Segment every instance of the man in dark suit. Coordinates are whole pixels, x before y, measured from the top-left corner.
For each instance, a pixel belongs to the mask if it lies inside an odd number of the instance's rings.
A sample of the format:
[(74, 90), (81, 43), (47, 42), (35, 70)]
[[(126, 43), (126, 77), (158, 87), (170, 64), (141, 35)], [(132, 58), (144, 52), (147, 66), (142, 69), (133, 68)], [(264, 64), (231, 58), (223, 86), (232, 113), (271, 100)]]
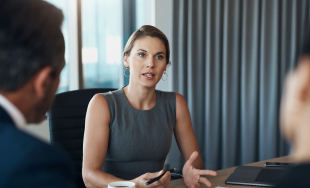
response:
[(298, 62), (297, 68), (288, 75), (286, 79), (281, 109), (281, 128), (283, 133), (287, 140), (291, 142), (293, 147), (292, 153), (291, 155), (293, 160), (297, 165), (290, 170), (285, 178), (279, 183), (278, 188), (310, 188), (310, 34), (309, 38), (304, 47)]
[(52, 102), (59, 83), (59, 79), (60, 73), (65, 64), (64, 57), (64, 39), (60, 28), (63, 20), (63, 15), (61, 11), (45, 1), (37, 0), (0, 0), (0, 187), (6, 188), (13, 187), (58, 187), (56, 188), (65, 187), (67, 188), (74, 187), (72, 173), (71, 169), (67, 160), (59, 150), (25, 133), (22, 129), (29, 123), (40, 123)]

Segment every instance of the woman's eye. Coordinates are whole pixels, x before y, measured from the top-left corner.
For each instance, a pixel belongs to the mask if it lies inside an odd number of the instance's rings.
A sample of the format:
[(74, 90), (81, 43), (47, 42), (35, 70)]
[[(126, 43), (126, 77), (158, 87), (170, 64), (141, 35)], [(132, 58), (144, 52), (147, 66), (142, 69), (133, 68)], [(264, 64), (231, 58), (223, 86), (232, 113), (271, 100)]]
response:
[(138, 55), (141, 57), (145, 57), (145, 54), (141, 53)]
[(156, 58), (160, 60), (163, 59), (163, 56), (156, 56)]

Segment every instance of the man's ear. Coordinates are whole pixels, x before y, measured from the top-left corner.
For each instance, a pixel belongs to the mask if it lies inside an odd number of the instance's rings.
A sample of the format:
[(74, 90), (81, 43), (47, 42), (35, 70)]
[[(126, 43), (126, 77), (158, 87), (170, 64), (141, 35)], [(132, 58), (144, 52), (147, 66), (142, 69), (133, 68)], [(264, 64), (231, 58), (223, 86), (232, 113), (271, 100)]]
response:
[(52, 72), (52, 68), (48, 66), (40, 70), (34, 77), (33, 84), (33, 88), (36, 96), (40, 98), (43, 98), (45, 94), (45, 93), (52, 81), (51, 72)]

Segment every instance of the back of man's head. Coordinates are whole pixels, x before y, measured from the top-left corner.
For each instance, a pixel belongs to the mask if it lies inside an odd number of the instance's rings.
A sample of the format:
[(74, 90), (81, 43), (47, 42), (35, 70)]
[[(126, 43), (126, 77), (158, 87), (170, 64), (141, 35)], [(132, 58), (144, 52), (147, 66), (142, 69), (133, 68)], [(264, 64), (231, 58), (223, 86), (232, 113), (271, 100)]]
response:
[(64, 40), (60, 29), (63, 19), (62, 11), (44, 1), (38, 0), (0, 0), (0, 91), (7, 92), (14, 92), (23, 86), (34, 75), (43, 68), (48, 66), (51, 67), (54, 74), (62, 69), (64, 61)]

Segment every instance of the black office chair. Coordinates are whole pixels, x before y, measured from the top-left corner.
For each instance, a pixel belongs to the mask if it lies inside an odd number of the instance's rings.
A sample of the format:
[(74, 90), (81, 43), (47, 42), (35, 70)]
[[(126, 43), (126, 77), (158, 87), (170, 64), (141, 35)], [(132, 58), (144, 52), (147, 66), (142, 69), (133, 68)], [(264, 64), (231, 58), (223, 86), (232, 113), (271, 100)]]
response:
[(55, 145), (61, 148), (66, 151), (69, 156), (72, 163), (75, 169), (75, 178), (77, 186), (85, 188), (85, 186), (82, 177), (82, 162), (83, 140), (84, 131), (85, 123), (85, 117), (87, 109), (88, 104), (92, 97), (97, 93), (103, 93), (116, 90), (111, 88), (97, 88), (95, 89), (89, 89), (70, 91), (62, 93), (56, 95), (54, 103), (50, 109), (47, 114), (48, 124), (49, 122), (50, 140), (51, 144)]

